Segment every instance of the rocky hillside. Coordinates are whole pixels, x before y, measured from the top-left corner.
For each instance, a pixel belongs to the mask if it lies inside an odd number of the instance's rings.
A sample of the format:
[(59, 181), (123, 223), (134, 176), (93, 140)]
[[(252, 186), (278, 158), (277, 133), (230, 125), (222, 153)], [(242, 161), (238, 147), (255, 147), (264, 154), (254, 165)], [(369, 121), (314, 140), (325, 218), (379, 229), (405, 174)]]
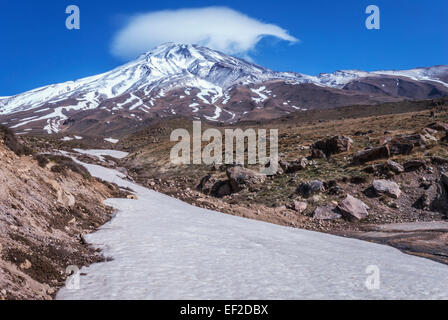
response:
[(33, 150), (23, 146), (9, 130), (1, 127), (0, 140), (0, 158), (2, 164), (0, 168), (0, 300), (9, 299), (51, 299), (66, 277), (66, 269), (69, 265), (84, 266), (104, 259), (99, 252), (86, 246), (83, 240), (83, 235), (92, 232), (111, 218), (112, 210), (104, 205), (103, 200), (110, 197), (120, 197), (123, 193), (113, 185), (103, 183), (89, 176), (87, 172), (68, 158), (57, 156), (32, 154)]
[(231, 214), (278, 224), (349, 236), (365, 238), (382, 243), (388, 243), (408, 252), (430, 257), (438, 261), (448, 262), (447, 225), (435, 225), (421, 234), (421, 225), (414, 226), (418, 232), (379, 232), (383, 225), (407, 223), (423, 223), (442, 222), (448, 218), (448, 146), (447, 142), (448, 118), (448, 105), (445, 100), (410, 103), (387, 104), (360, 110), (356, 106), (319, 112), (309, 111), (304, 118), (301, 113), (270, 122), (244, 122), (244, 128), (279, 128), (280, 166), (282, 170), (276, 175), (269, 177), (261, 177), (257, 174), (260, 168), (256, 166), (240, 167), (224, 166), (177, 166), (170, 163), (169, 152), (173, 143), (169, 141), (170, 128), (187, 127), (188, 121), (180, 119), (160, 123), (121, 141), (118, 146), (132, 152), (123, 162), (134, 179), (144, 185), (199, 206)]

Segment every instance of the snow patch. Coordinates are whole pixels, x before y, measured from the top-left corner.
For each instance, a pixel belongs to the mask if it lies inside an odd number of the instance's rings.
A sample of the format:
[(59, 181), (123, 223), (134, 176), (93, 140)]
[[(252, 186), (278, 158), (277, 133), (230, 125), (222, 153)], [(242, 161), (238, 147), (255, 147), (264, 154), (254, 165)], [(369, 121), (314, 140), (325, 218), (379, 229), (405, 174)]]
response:
[[(119, 210), (115, 217), (98, 231), (86, 236), (86, 240), (95, 247), (103, 250), (103, 254), (113, 260), (83, 267), (80, 272), (84, 273), (79, 290), (60, 289), (56, 299), (147, 299), (164, 300), (169, 299), (210, 300), (338, 299), (448, 299), (448, 274), (448, 268), (444, 265), (427, 259), (405, 254), (394, 248), (359, 240), (275, 225), (220, 213), (192, 206), (174, 198), (163, 195), (135, 184), (125, 179), (124, 175), (112, 169), (90, 164), (83, 164), (93, 176), (132, 190), (136, 193), (138, 200), (122, 199), (109, 199), (105, 202)], [(381, 285), (379, 290), (368, 290), (365, 285), (368, 275), (367, 266), (378, 266), (381, 273)]]
[(112, 144), (116, 144), (120, 141), (118, 139), (110, 138), (105, 138), (104, 140), (107, 142), (114, 143)]

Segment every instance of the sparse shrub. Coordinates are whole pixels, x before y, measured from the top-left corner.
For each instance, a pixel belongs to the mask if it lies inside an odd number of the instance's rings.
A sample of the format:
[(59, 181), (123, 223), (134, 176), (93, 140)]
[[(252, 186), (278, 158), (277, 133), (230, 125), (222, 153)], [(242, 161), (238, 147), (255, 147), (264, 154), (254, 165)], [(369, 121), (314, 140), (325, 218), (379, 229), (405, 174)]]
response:
[(34, 158), (38, 163), (39, 166), (43, 168), (45, 168), (48, 163), (50, 162), (46, 155), (42, 154), (38, 154), (34, 156)]
[(40, 167), (46, 167), (47, 164), (51, 162), (56, 163), (52, 166), (51, 171), (56, 173), (65, 174), (67, 170), (71, 170), (71, 171), (79, 174), (86, 179), (90, 179), (91, 176), (87, 169), (73, 161), (71, 158), (64, 156), (60, 155), (44, 154), (40, 154), (33, 157), (37, 160)]
[(30, 155), (33, 153), (31, 149), (27, 146), (21, 144), (18, 140), (14, 132), (14, 131), (7, 127), (2, 125), (0, 125), (0, 137), (2, 137), (6, 146), (17, 155), (19, 156), (26, 155)]

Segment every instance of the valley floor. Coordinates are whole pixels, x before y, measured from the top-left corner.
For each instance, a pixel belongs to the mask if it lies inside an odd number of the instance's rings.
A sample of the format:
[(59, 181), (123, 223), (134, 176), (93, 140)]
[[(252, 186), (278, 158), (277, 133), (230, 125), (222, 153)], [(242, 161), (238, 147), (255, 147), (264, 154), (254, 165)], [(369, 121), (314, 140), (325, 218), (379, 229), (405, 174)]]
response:
[[(310, 231), (285, 227), (228, 215), (192, 206), (181, 201), (150, 190), (123, 179), (123, 175), (111, 169), (96, 165), (85, 164), (92, 175), (135, 191), (138, 199), (109, 199), (106, 203), (118, 209), (118, 215), (96, 232), (86, 237), (96, 247), (101, 248), (110, 261), (81, 268), (82, 275), (79, 290), (61, 289), (57, 295), (57, 299), (448, 299), (448, 266), (423, 258), (407, 255), (392, 247)], [(379, 270), (380, 287), (376, 290), (369, 290), (366, 285), (372, 274), (365, 271)]]

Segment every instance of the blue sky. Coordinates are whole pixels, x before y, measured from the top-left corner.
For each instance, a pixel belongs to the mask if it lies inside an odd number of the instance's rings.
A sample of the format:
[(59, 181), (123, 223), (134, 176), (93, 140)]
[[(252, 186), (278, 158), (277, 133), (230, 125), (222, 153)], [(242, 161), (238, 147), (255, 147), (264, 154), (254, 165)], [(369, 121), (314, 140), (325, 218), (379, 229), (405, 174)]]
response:
[[(0, 96), (12, 95), (44, 85), (71, 80), (104, 72), (124, 63), (124, 59), (112, 53), (111, 47), (116, 34), (125, 27), (130, 16), (139, 13), (186, 8), (199, 8), (211, 6), (225, 6), (262, 22), (276, 25), (301, 41), (296, 43), (281, 40), (272, 36), (261, 39), (252, 51), (241, 55), (248, 55), (258, 64), (280, 71), (293, 71), (311, 74), (346, 69), (378, 70), (383, 69), (402, 69), (448, 63), (448, 0), (339, 0), (289, 1), (283, 0), (232, 1), (188, 0), (145, 1), (135, 0), (99, 0), (91, 1), (83, 0), (59, 1), (3, 0), (0, 4), (0, 39), (2, 44), (0, 52)], [(81, 30), (70, 30), (65, 29), (65, 8), (71, 4), (78, 5), (81, 11)], [(377, 5), (381, 11), (381, 30), (367, 30), (365, 26), (365, 8), (371, 4)]]

